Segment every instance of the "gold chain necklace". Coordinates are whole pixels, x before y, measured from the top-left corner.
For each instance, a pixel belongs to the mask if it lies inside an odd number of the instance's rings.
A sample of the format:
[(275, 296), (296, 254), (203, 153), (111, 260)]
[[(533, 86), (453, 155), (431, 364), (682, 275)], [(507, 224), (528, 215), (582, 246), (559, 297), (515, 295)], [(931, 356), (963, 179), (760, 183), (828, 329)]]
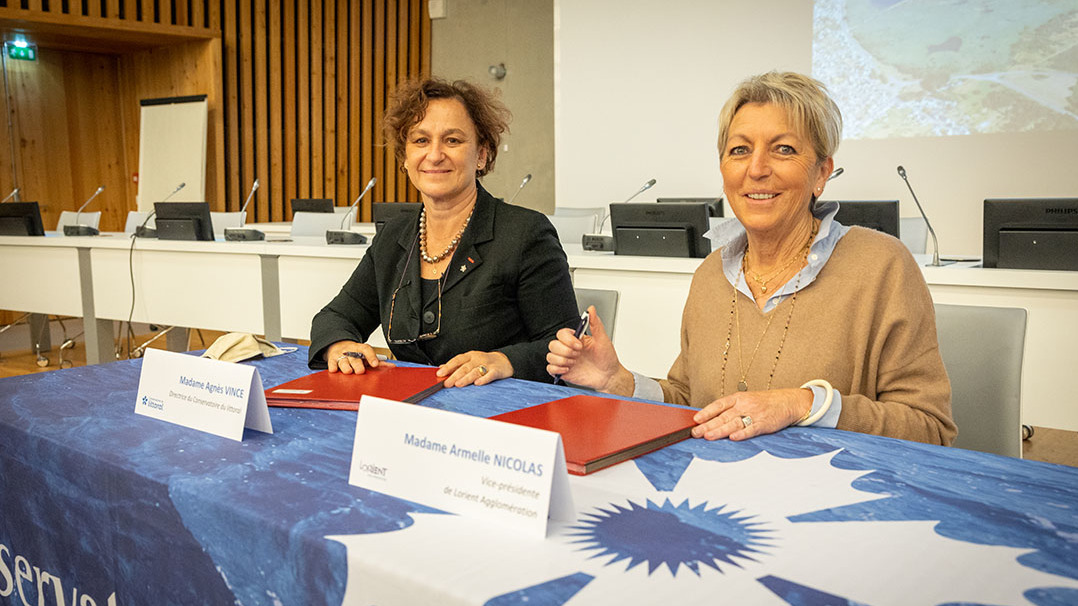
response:
[[(724, 348), (721, 371), (721, 379), (722, 391), (726, 394), (726, 368), (732, 340), (734, 325), (737, 324), (740, 379), (737, 386), (737, 391), (749, 391), (746, 378), (748, 369), (751, 369), (752, 364), (774, 318), (774, 313), (770, 316), (749, 360), (748, 367), (744, 366), (739, 310), (736, 285), (732, 285), (731, 315), (728, 327), (728, 332)], [(788, 314), (775, 358), (768, 379), (765, 390), (769, 390), (771, 386), (788, 332), (796, 302), (801, 276), (798, 272)], [(812, 243), (818, 231), (818, 226), (814, 223), (812, 232), (799, 258), (806, 259)], [(745, 259), (749, 250), (745, 250), (738, 278), (745, 273)]]
[(419, 229), (420, 247), (420, 251), (422, 260), (429, 264), (434, 264), (440, 262), (455, 251), (465, 230), (474, 214), (475, 204), (472, 208), (460, 229), (447, 246), (441, 253), (435, 256), (430, 256), (427, 251), (426, 222), (426, 217), (425, 206), (421, 212)]
[(758, 284), (762, 293), (768, 292), (768, 282), (781, 275), (783, 275), (793, 262), (798, 259), (804, 259), (816, 235), (818, 227), (813, 219), (813, 228), (808, 240), (802, 250), (788, 258), (786, 262), (777, 270), (771, 273), (765, 277), (755, 272), (749, 272), (745, 261), (748, 255), (748, 251), (747, 247), (742, 263), (742, 270), (746, 276), (750, 277), (754, 282)]
[[(767, 285), (769, 281), (782, 274), (789, 268), (793, 261), (799, 257), (799, 255), (795, 255), (790, 257), (780, 268), (766, 277), (760, 275), (755, 272), (752, 272), (751, 279), (760, 286), (761, 292), (766, 293), (768, 289)], [(749, 273), (745, 268), (744, 258), (743, 257), (742, 270), (747, 276)]]

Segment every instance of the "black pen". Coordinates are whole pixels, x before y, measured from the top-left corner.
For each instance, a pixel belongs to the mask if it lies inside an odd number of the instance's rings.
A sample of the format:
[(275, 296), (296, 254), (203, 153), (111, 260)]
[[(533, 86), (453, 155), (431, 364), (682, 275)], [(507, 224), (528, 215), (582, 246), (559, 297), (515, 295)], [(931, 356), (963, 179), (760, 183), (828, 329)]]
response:
[[(578, 339), (583, 335), (589, 326), (590, 316), (589, 312), (585, 310), (580, 317), (579, 323), (574, 333), (574, 337)], [(554, 377), (554, 384), (557, 385), (561, 384), (561, 374)]]
[(346, 357), (355, 359), (359, 359), (363, 362), (364, 366), (369, 366), (369, 364), (362, 354), (360, 352), (352, 351), (347, 351), (342, 354), (342, 357)]

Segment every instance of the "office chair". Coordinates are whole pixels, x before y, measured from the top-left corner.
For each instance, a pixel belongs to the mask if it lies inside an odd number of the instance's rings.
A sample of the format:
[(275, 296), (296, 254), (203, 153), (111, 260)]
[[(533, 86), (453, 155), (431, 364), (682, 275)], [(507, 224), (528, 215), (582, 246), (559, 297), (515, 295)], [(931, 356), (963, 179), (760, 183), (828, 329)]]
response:
[(574, 288), (579, 311), (583, 313), (590, 305), (594, 305), (609, 337), (613, 341), (616, 324), (617, 307), (619, 295), (618, 291), (614, 290), (598, 289)]
[(910, 217), (908, 218), (900, 218), (900, 239), (913, 254), (922, 254), (926, 253), (928, 232), (927, 224), (922, 217)]
[(211, 221), (213, 228), (215, 239), (219, 239), (223, 240), (225, 238), (224, 231), (227, 228), (244, 228), (247, 214), (246, 211), (221, 212), (211, 211)]
[(95, 228), (99, 227), (102, 212), (100, 211), (78, 213), (73, 211), (62, 211), (57, 224), (56, 230), (62, 235), (66, 225), (75, 225), (80, 224)]
[(155, 220), (151, 215), (152, 211), (129, 211), (125, 224), (124, 234), (129, 236), (135, 232), (137, 228), (145, 223), (146, 227), (151, 229), (155, 229)]
[(952, 413), (959, 431), (955, 447), (1020, 458), (1022, 433), (1020, 413), (1021, 377), (1027, 314), (1026, 309), (936, 304), (935, 308), (940, 351), (952, 385)]
[(327, 230), (349, 230), (353, 224), (353, 217), (342, 218), (341, 214), (333, 213), (305, 212), (296, 212), (293, 216), (290, 232), (291, 237), (324, 237)]
[(557, 208), (553, 215), (549, 215), (548, 218), (557, 230), (560, 242), (564, 243), (580, 245), (584, 234), (591, 233), (597, 233), (599, 220), (605, 210), (601, 208)]

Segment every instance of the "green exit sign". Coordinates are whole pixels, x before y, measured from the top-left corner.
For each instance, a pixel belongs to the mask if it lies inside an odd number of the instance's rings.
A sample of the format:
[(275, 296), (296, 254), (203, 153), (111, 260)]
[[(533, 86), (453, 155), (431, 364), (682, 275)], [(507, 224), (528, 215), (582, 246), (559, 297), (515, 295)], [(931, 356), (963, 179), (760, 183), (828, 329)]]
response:
[(36, 61), (37, 57), (37, 49), (36, 45), (16, 45), (10, 43), (6, 45), (8, 57), (14, 60)]

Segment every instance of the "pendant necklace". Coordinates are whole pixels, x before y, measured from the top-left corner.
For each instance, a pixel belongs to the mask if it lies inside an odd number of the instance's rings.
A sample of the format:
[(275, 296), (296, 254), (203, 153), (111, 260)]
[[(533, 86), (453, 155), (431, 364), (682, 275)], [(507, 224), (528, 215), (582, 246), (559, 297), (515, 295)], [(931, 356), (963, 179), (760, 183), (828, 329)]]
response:
[[(728, 327), (728, 332), (723, 352), (721, 371), (721, 381), (723, 393), (726, 393), (726, 369), (735, 323), (737, 327), (738, 350), (740, 378), (737, 384), (737, 391), (748, 391), (747, 374), (775, 316), (774, 309), (769, 317), (763, 331), (754, 348), (746, 367), (742, 347), (739, 307), (737, 299), (737, 290), (736, 285), (731, 285), (733, 294), (731, 304), (731, 312)], [(771, 368), (765, 390), (770, 389), (788, 332), (796, 302), (801, 276), (800, 270), (797, 275), (789, 309), (776, 355)], [(794, 257), (805, 261), (819, 227), (814, 222), (812, 231), (801, 253)], [(739, 271), (738, 278), (745, 274), (745, 266), (748, 253), (746, 248)], [(761, 284), (761, 292), (766, 292), (766, 287)], [(783, 269), (788, 268), (788, 262)]]

